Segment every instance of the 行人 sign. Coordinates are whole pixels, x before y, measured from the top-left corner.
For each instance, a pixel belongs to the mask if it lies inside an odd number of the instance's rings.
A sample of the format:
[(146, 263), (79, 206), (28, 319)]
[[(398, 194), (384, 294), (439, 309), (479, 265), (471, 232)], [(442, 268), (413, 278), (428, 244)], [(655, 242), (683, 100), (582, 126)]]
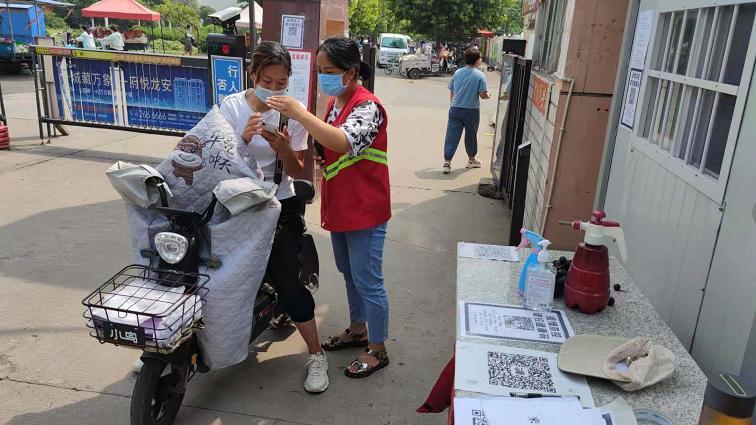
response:
[(213, 98), (216, 105), (220, 105), (227, 96), (244, 91), (243, 76), (244, 78), (242, 58), (235, 57), (215, 56), (211, 56), (211, 63), (213, 79)]

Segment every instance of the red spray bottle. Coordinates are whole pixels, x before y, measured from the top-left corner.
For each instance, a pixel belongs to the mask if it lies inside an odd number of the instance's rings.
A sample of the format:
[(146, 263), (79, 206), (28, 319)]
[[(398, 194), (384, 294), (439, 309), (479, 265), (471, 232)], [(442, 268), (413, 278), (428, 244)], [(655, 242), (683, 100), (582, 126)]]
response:
[(602, 211), (593, 211), (591, 222), (582, 222), (577, 220), (572, 223), (573, 229), (585, 231), (584, 242), (580, 243), (567, 274), (564, 291), (565, 303), (569, 308), (576, 308), (585, 314), (593, 314), (603, 310), (608, 306), (610, 295), (610, 281), (608, 248), (603, 244), (608, 240), (613, 240), (617, 246), (622, 263), (626, 261), (626, 250), (624, 234), (618, 222), (604, 221), (606, 214)]

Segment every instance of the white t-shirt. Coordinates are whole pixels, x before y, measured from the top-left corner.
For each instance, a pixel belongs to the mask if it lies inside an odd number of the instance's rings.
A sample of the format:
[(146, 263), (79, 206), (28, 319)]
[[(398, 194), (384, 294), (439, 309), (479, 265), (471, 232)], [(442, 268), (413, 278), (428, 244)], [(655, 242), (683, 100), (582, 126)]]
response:
[(93, 35), (88, 33), (89, 32), (83, 32), (75, 39), (78, 41), (82, 42), (83, 46), (83, 48), (88, 49), (96, 49), (96, 45), (95, 44)]
[[(243, 143), (242, 134), (250, 114), (254, 112), (246, 100), (245, 91), (227, 96), (221, 104), (220, 111), (223, 116), (230, 124), (239, 140)], [(259, 135), (254, 135), (247, 145), (249, 154), (256, 160), (264, 175), (265, 181), (274, 181), (276, 153), (265, 139)], [(294, 152), (307, 150), (307, 131), (299, 122), (289, 119), (288, 124), (289, 141)], [(276, 196), (280, 201), (294, 196), (293, 179), (283, 170), (281, 183)], [(260, 114), (263, 120), (271, 123), (278, 124), (281, 115), (276, 111), (269, 110)]]

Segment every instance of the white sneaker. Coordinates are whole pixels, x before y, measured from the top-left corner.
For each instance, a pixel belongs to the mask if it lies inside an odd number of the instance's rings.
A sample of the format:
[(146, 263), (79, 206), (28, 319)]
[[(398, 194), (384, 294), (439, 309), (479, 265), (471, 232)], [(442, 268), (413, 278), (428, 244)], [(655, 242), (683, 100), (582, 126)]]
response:
[(309, 355), (306, 365), (307, 371), (307, 377), (304, 384), (305, 390), (310, 393), (322, 393), (329, 387), (328, 368), (328, 363), (324, 352), (319, 352), (321, 353)]
[(451, 172), (451, 166), (450, 162), (445, 162), (443, 165), (443, 173), (446, 174), (450, 174)]
[(142, 358), (137, 358), (134, 363), (133, 366), (133, 372), (139, 374), (144, 364), (141, 359)]
[(481, 168), (481, 161), (476, 158), (470, 158), (466, 166), (466, 168), (470, 169), (473, 168)]

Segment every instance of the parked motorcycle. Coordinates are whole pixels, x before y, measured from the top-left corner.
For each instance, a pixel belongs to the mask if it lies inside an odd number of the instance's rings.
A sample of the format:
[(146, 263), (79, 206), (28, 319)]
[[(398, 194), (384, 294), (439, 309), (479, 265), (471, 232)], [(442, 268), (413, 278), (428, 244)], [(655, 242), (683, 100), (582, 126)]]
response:
[[(157, 260), (157, 267), (134, 265), (126, 267), (81, 301), (86, 308), (84, 315), (91, 330), (90, 334), (101, 342), (144, 350), (141, 359), (143, 363), (133, 391), (130, 412), (131, 425), (171, 425), (178, 413), (189, 383), (196, 373), (210, 371), (204, 363), (195, 331), (202, 328), (202, 310), (208, 291), (209, 276), (199, 272), (200, 266), (215, 268), (222, 267), (222, 260), (213, 256), (202, 257), (202, 252), (209, 252), (205, 229), (213, 216), (217, 202), (215, 195), (203, 213), (168, 207), (165, 185), (162, 181), (152, 181), (160, 193), (161, 205), (152, 208), (167, 217), (169, 227), (154, 236), (154, 249), (142, 250), (143, 257)], [(268, 272), (256, 296), (251, 343), (272, 324), (286, 323), (286, 316), (278, 302), (275, 287)], [(317, 252), (311, 235), (304, 233), (299, 254), (299, 274), (301, 283), (312, 291), (317, 290), (319, 269)], [(294, 183), (296, 196), (303, 203), (310, 201), (316, 193), (310, 181), (298, 180)]]

